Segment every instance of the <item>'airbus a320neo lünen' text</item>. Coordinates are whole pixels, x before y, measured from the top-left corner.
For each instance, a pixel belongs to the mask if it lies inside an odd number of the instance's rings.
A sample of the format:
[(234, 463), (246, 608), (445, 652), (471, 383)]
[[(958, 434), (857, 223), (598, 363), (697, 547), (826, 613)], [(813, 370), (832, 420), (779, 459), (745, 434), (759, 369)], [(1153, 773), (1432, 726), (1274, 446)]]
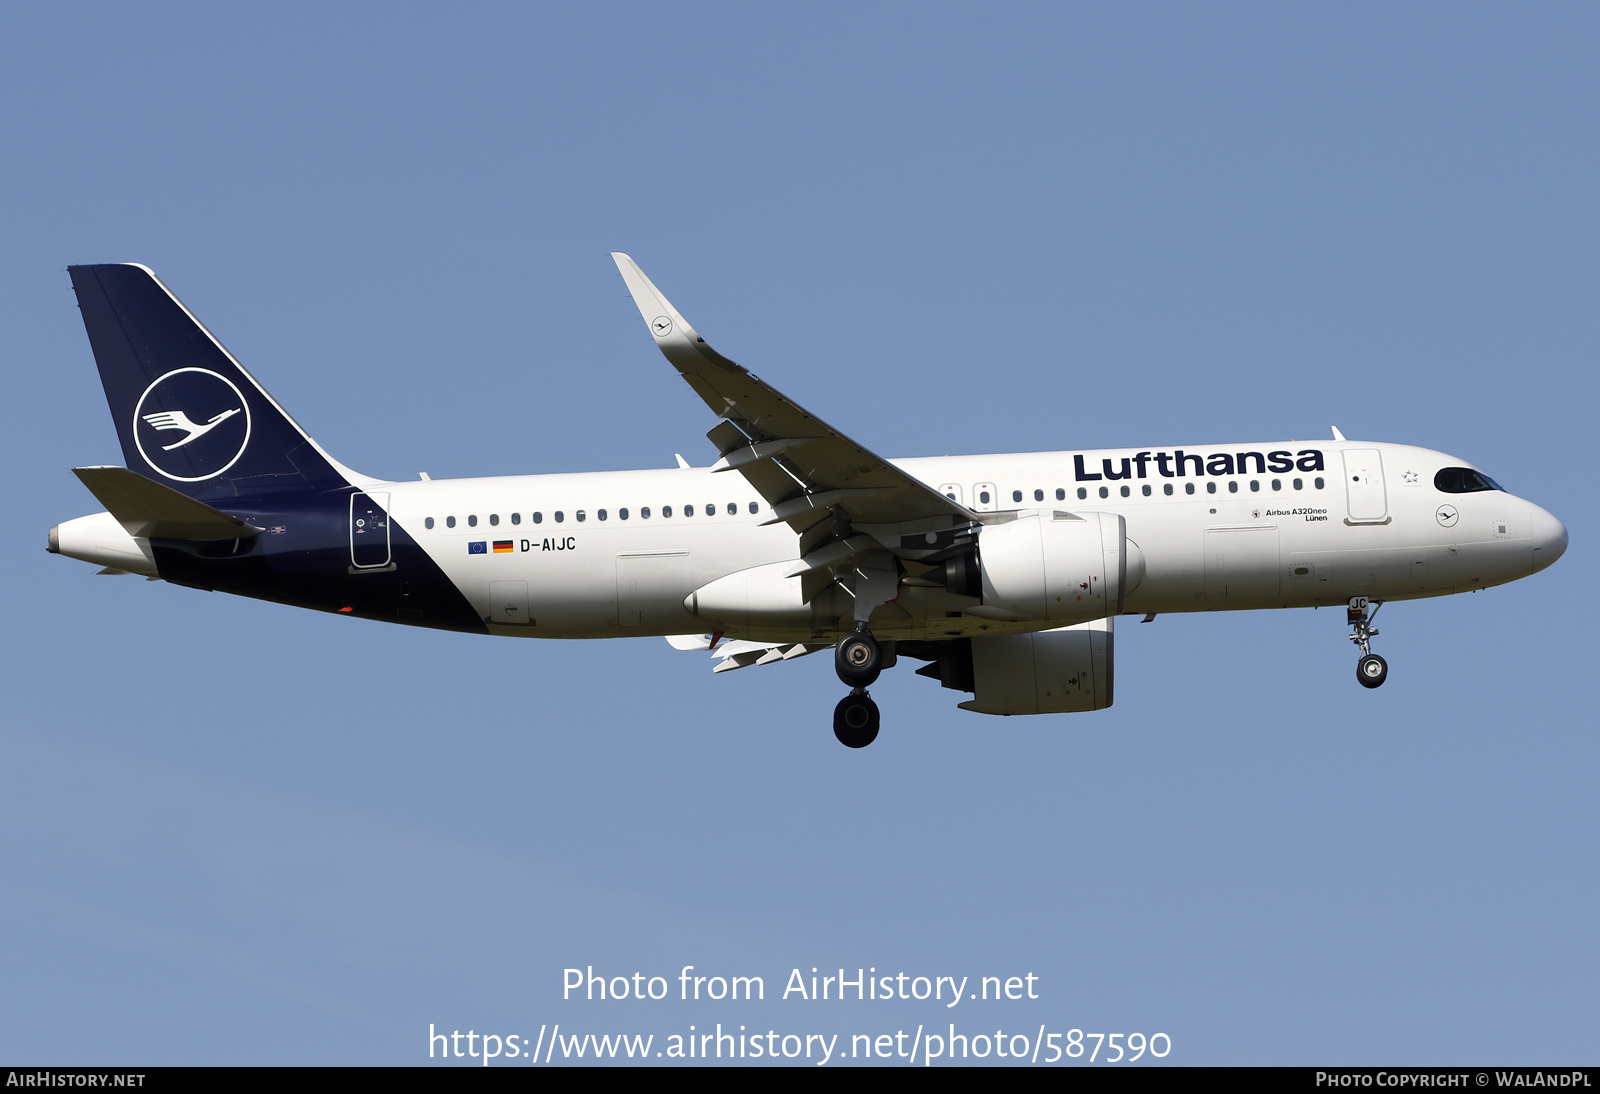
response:
[(1383, 684), (1388, 667), (1369, 647), (1380, 604), (1484, 588), (1539, 572), (1562, 555), (1568, 540), (1563, 523), (1460, 459), (1427, 449), (1367, 441), (1266, 442), (886, 460), (831, 427), (707, 344), (625, 254), (613, 257), (659, 349), (720, 420), (707, 434), (719, 457), (710, 467), (673, 469), (447, 480), (387, 481), (353, 473), (316, 444), (147, 267), (124, 263), (69, 268), (127, 466), (74, 469), (107, 511), (51, 528), (48, 549), (119, 572), (395, 623), (512, 637), (585, 638), (662, 635), (680, 649), (711, 650), (718, 672), (831, 650), (847, 694), (835, 708), (834, 731), (843, 744), (861, 748), (877, 736), (880, 712), (866, 689), (902, 656), (927, 663), (916, 672), (971, 696), (961, 708), (997, 716), (1102, 710), (1113, 703), (1113, 622), (1118, 615), (1342, 605), (1360, 655), (1355, 676), (1368, 689)]

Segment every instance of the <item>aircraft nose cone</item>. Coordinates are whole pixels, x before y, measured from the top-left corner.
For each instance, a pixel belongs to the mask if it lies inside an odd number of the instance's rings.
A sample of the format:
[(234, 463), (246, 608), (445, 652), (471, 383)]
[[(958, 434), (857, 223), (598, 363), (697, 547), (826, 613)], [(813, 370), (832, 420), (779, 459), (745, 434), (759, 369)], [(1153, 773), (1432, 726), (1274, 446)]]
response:
[(1533, 506), (1530, 524), (1533, 543), (1533, 553), (1532, 572), (1537, 572), (1549, 566), (1562, 556), (1568, 546), (1568, 533), (1562, 522), (1541, 507)]

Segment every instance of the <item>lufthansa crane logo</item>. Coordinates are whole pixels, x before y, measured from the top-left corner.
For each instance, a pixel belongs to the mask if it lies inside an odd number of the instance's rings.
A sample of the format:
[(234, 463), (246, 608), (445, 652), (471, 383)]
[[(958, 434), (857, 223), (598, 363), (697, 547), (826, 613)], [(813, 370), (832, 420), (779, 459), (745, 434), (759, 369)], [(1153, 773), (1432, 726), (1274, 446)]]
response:
[(147, 464), (159, 474), (174, 481), (196, 482), (214, 478), (232, 467), (245, 452), (251, 431), (249, 404), (237, 386), (225, 377), (205, 368), (185, 367), (164, 374), (147, 387), (135, 407), (132, 425), (136, 447)]

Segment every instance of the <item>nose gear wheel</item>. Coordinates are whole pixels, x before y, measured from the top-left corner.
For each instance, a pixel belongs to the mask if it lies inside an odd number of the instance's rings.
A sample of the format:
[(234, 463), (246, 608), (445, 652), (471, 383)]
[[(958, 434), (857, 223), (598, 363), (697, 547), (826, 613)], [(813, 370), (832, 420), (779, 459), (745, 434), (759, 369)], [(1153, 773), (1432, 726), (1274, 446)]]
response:
[(1385, 659), (1370, 652), (1370, 640), (1380, 633), (1372, 624), (1383, 601), (1373, 603), (1369, 614), (1367, 598), (1357, 597), (1350, 601), (1347, 612), (1347, 619), (1354, 632), (1348, 637), (1361, 651), (1362, 655), (1357, 663), (1356, 674), (1359, 683), (1365, 688), (1372, 689), (1382, 686), (1387, 676), (1387, 665)]

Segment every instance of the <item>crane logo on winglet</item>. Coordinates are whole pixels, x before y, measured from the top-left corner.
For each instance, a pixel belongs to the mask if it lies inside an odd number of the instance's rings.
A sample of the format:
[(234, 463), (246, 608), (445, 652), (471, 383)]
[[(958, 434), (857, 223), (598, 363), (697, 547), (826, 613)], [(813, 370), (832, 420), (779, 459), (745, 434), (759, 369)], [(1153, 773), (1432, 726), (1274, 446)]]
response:
[(159, 474), (174, 481), (195, 482), (214, 478), (233, 466), (245, 452), (251, 431), (249, 403), (233, 381), (209, 369), (189, 367), (169, 371), (150, 384), (137, 401), (132, 422), (135, 444), (146, 463)]

